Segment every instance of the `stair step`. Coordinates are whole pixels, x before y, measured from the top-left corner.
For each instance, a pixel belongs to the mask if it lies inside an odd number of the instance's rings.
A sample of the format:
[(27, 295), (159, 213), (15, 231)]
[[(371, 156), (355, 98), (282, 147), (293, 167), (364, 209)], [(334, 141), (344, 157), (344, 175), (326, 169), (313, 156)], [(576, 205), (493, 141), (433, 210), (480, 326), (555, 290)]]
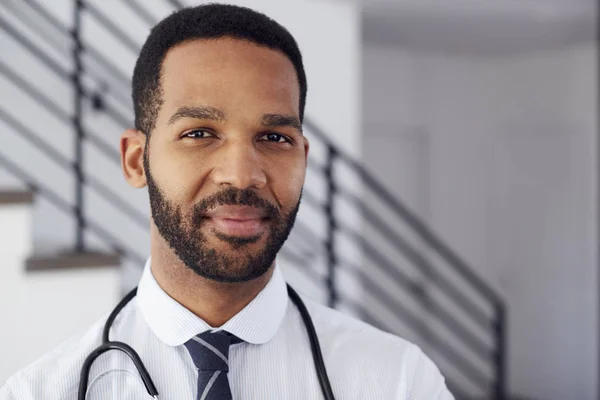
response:
[(30, 191), (22, 190), (0, 190), (0, 205), (7, 205), (29, 203), (33, 203), (34, 197), (34, 193)]
[(81, 253), (71, 252), (66, 252), (53, 255), (38, 255), (30, 257), (26, 261), (26, 271), (48, 271), (60, 269), (83, 268), (90, 268), (107, 267), (111, 268), (120, 266), (121, 260), (118, 254), (99, 252), (85, 252)]

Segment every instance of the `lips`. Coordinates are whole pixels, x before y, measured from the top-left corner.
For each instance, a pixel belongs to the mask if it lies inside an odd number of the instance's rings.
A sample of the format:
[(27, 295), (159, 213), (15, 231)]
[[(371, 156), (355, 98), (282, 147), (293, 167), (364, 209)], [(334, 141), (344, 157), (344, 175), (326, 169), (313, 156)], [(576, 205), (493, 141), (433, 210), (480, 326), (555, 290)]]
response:
[(214, 208), (205, 213), (206, 222), (218, 231), (226, 235), (230, 236), (249, 237), (261, 234), (265, 229), (268, 223), (268, 219), (265, 211), (254, 207), (244, 206), (232, 206), (228, 205)]
[(225, 205), (223, 206), (219, 206), (212, 209), (205, 213), (205, 216), (209, 218), (221, 218), (237, 220), (242, 221), (246, 220), (259, 219), (263, 219), (267, 217), (266, 212), (256, 207), (244, 206), (239, 206)]

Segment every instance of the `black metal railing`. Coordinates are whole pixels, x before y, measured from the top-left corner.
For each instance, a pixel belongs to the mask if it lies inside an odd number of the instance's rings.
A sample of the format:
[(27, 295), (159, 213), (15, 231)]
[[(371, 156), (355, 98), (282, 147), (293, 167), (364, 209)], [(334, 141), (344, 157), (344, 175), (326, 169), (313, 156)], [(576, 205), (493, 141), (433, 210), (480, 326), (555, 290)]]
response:
[[(341, 273), (350, 273), (360, 281), (367, 294), (404, 324), (427, 337), (430, 346), (448, 366), (444, 371), (449, 385), (457, 398), (469, 398), (475, 391), (480, 397), (506, 399), (506, 312), (504, 302), (486, 282), (481, 278), (425, 224), (355, 159), (341, 149), (307, 116), (303, 126), (312, 143), (321, 147), (324, 160), (309, 159), (309, 172), (324, 183), (324, 194), (305, 188), (302, 205), (320, 214), (326, 223), (322, 233), (298, 219), (293, 232), (293, 245), (284, 245), (281, 254), (316, 285), (326, 289), (329, 306), (335, 307), (342, 304), (351, 307), (371, 323), (396, 333), (389, 319), (380, 316), (378, 310), (345, 293), (338, 287)], [(67, 111), (0, 56), (0, 74), (37, 104), (72, 129), (74, 142), (74, 159), (68, 159), (10, 111), (10, 107), (0, 107), (0, 119), (13, 131), (75, 178), (75, 192), (71, 203), (9, 157), (7, 149), (0, 148), (0, 165), (76, 220), (75, 251), (86, 251), (85, 231), (94, 232), (120, 254), (140, 264), (144, 261), (138, 251), (121, 242), (103, 226), (86, 215), (86, 187), (106, 200), (134, 224), (146, 229), (149, 218), (85, 169), (84, 143), (88, 143), (111, 163), (120, 164), (119, 152), (99, 135), (85, 126), (83, 108), (89, 106), (119, 126), (130, 127), (132, 119), (129, 96), (130, 80), (96, 43), (88, 43), (81, 33), (88, 17), (101, 26), (130, 52), (138, 52), (140, 45), (106, 15), (103, 9), (86, 0), (74, 0), (73, 28), (67, 27), (39, 1), (24, 0), (18, 4), (7, 2), (0, 5), (0, 34), (12, 39), (73, 90), (73, 106)], [(392, 257), (378, 248), (379, 243), (338, 215), (342, 202), (350, 204), (361, 220), (388, 242), (401, 257)], [(376, 271), (421, 307), (418, 312), (382, 288), (382, 283), (369, 272)], [(135, 16), (149, 26), (157, 22), (137, 0), (123, 0)], [(72, 60), (72, 69), (66, 69), (48, 54), (49, 47)], [(365, 258), (361, 261), (349, 260), (343, 248), (350, 245), (360, 249)], [(407, 264), (427, 279), (417, 280), (405, 271)], [(325, 261), (324, 271), (318, 271), (314, 266), (319, 256)], [(361, 195), (366, 191), (377, 200), (377, 207)], [(446, 334), (451, 335), (463, 351), (449, 344)], [(177, 0), (163, 0), (175, 8), (182, 7)], [(345, 184), (341, 171), (347, 171), (345, 177), (351, 177), (352, 185)], [(66, 52), (61, 43), (70, 43), (71, 50)], [(379, 207), (385, 207), (388, 216), (382, 217)], [(353, 190), (353, 185), (361, 187), (362, 191)]]

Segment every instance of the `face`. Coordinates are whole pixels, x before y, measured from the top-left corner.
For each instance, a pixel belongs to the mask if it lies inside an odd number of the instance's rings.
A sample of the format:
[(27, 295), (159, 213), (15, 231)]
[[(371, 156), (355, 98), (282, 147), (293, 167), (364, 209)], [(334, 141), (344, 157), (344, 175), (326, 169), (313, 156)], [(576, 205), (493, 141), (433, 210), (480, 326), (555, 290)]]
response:
[(197, 40), (184, 43), (170, 50), (163, 63), (161, 84), (163, 101), (154, 129), (145, 145), (144, 166), (149, 192), (153, 221), (162, 238), (185, 265), (201, 276), (221, 282), (239, 282), (254, 279), (267, 272), (293, 226), (299, 205), (305, 174), (308, 143), (302, 134), (299, 118), (299, 86), (292, 62), (282, 53), (241, 40), (222, 38), (214, 40)]

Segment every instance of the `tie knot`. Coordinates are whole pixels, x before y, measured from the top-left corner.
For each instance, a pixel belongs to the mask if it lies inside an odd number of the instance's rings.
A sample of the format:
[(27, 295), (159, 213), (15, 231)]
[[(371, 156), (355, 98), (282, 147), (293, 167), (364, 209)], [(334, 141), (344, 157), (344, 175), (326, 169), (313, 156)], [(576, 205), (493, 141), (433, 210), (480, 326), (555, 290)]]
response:
[(207, 331), (192, 338), (184, 344), (190, 354), (195, 365), (199, 370), (222, 371), (227, 373), (229, 368), (228, 364), (229, 348), (231, 344), (240, 343), (242, 340), (231, 334), (225, 331), (221, 331), (213, 332)]

